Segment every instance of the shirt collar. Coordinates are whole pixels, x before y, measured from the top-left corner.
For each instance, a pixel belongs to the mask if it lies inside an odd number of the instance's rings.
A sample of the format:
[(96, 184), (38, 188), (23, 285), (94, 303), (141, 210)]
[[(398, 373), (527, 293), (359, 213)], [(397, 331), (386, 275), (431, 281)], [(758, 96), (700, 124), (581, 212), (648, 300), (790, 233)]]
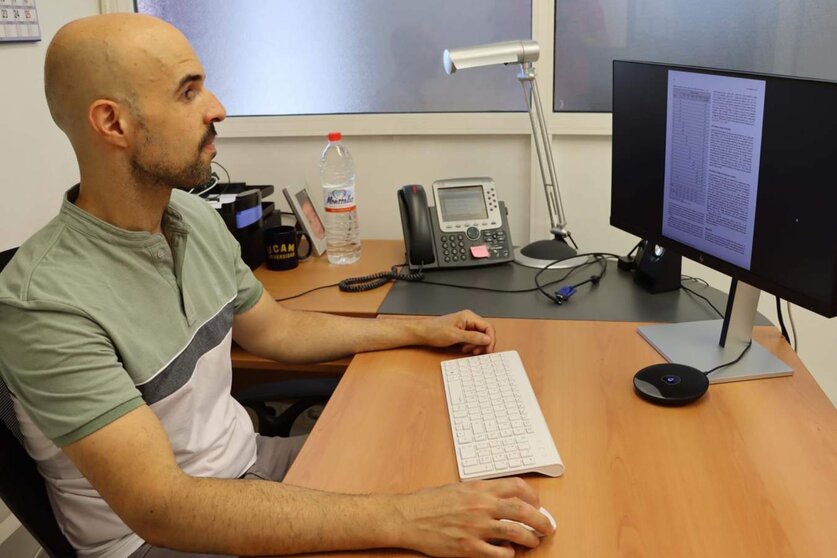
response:
[[(145, 231), (130, 231), (115, 226), (74, 205), (80, 190), (80, 185), (76, 184), (67, 191), (63, 199), (60, 216), (64, 223), (86, 234), (122, 244), (143, 245), (158, 242), (160, 235)], [(162, 226), (168, 231), (182, 233), (188, 233), (188, 228), (179, 211), (173, 207), (170, 201), (163, 215)]]

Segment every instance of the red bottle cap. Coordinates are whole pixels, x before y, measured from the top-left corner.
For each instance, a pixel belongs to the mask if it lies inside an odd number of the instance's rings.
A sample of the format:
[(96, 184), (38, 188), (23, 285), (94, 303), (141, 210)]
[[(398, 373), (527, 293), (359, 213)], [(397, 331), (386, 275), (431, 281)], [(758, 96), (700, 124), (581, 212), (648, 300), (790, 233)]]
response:
[(330, 132), (328, 135), (328, 140), (332, 142), (336, 141), (340, 141), (342, 138), (342, 134), (339, 132)]

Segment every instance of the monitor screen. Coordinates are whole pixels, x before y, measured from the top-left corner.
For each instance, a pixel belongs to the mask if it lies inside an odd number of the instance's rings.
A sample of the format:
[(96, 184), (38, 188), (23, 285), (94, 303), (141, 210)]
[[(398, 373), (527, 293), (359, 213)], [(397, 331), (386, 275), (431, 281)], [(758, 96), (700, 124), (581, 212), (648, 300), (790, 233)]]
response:
[(822, 81), (648, 63), (613, 61), (613, 156), (610, 224), (707, 265), (755, 287), (829, 317), (837, 315), (837, 91), (837, 83)]
[(484, 220), (488, 218), (483, 187), (479, 185), (450, 188), (439, 188), (438, 193), (443, 221), (475, 221)]

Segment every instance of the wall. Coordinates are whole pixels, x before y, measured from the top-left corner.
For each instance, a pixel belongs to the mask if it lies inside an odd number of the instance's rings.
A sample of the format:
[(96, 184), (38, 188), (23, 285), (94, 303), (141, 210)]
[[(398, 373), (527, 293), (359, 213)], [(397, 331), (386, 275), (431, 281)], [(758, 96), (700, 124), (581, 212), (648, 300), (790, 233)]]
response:
[(0, 104), (3, 108), (2, 127), (0, 134), (0, 166), (2, 170), (3, 190), (0, 205), (0, 249), (16, 246), (44, 224), (58, 209), (62, 192), (78, 180), (78, 172), (69, 142), (51, 120), (43, 93), (43, 62), (47, 46), (57, 29), (69, 20), (99, 13), (99, 2), (95, 0), (76, 0), (69, 2), (58, 0), (40, 0), (37, 5), (41, 26), (42, 42), (7, 44), (0, 46), (0, 64), (4, 76), (0, 90)]

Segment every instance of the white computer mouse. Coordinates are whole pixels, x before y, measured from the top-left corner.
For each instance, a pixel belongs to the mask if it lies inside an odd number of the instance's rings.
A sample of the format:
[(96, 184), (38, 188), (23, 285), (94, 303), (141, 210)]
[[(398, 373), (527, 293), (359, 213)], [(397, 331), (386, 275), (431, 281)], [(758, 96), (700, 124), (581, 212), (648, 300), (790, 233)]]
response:
[[(501, 521), (505, 521), (517, 523), (526, 529), (534, 533), (539, 537), (544, 537), (545, 535), (525, 523), (517, 522), (507, 519), (501, 519)], [(539, 509), (540, 513), (544, 515), (549, 521), (554, 530), (557, 526), (556, 522), (548, 510), (547, 511), (542, 505)]]

